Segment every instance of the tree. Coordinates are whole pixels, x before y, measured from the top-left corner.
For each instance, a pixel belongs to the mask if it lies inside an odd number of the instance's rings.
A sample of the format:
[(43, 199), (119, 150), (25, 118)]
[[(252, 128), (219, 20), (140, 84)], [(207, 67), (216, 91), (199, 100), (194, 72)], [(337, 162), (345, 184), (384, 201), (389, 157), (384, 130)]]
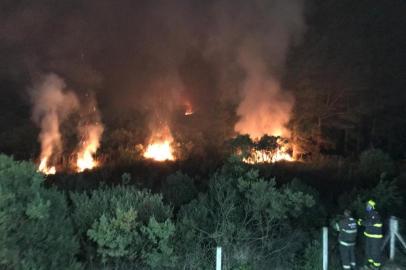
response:
[(75, 257), (79, 250), (79, 244), (74, 235), (72, 223), (68, 215), (69, 212), (64, 194), (52, 189), (47, 189), (43, 187), (44, 178), (36, 170), (33, 164), (26, 162), (17, 162), (6, 156), (0, 154), (0, 265), (2, 269), (50, 269), (82, 269)]
[(174, 253), (173, 245), (171, 240), (174, 236), (175, 226), (171, 220), (172, 210), (169, 206), (163, 204), (161, 195), (155, 195), (147, 191), (141, 191), (129, 186), (120, 186), (108, 188), (104, 187), (93, 191), (89, 194), (83, 193), (70, 193), (74, 208), (73, 218), (83, 244), (83, 252), (89, 263), (114, 267), (137, 268), (147, 267), (149, 269), (166, 269), (174, 266), (177, 258)]
[(197, 190), (194, 184), (193, 179), (179, 171), (178, 172), (167, 177), (166, 181), (163, 185), (162, 189), (163, 197), (169, 202), (177, 209), (183, 205), (189, 202), (197, 196)]
[(393, 161), (390, 156), (379, 149), (370, 149), (361, 153), (360, 157), (359, 168), (361, 175), (366, 178), (370, 180), (377, 180), (385, 175), (392, 175), (395, 171), (395, 165)]
[(257, 171), (246, 169), (241, 163), (233, 162), (224, 167), (211, 178), (208, 193), (193, 201), (188, 205), (182, 208), (178, 219), (177, 234), (182, 237), (177, 239), (181, 254), (185, 254), (181, 261), (186, 267), (199, 269), (209, 263), (205, 257), (208, 251), (213, 252), (216, 245), (223, 247), (225, 256), (225, 268), (238, 267), (250, 265), (254, 269), (261, 269), (270, 265), (270, 262), (279, 263), (283, 261), (288, 264), (293, 257), (301, 242), (302, 231), (297, 228), (293, 229), (291, 222), (302, 215), (305, 209), (313, 206), (314, 202), (312, 196), (299, 191), (293, 191), (289, 187), (277, 188), (274, 179), (265, 180), (259, 177)]

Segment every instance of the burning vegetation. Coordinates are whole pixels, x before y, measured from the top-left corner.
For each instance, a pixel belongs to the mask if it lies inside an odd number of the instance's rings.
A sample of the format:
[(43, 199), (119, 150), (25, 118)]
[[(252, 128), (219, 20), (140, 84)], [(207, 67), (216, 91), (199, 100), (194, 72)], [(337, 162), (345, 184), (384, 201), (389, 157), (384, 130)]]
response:
[(233, 139), (231, 143), (235, 153), (241, 157), (243, 162), (249, 164), (272, 163), (283, 161), (295, 161), (293, 153), (293, 146), (288, 140), (277, 136), (273, 136), (265, 135), (257, 140), (252, 140), (249, 135), (240, 135)]
[(190, 102), (186, 102), (185, 105), (185, 111), (184, 115), (187, 116), (192, 115), (194, 112), (192, 105)]
[(63, 80), (55, 74), (50, 74), (43, 79), (33, 90), (31, 94), (33, 105), (33, 119), (37, 125), (41, 128), (41, 131), (38, 138), (41, 144), (40, 160), (38, 170), (45, 174), (56, 174), (56, 161), (60, 158), (62, 151), (62, 141), (60, 129), (61, 123), (72, 113), (78, 109), (79, 105), (78, 99), (73, 92), (67, 91), (65, 90), (66, 86)]
[(144, 158), (152, 159), (156, 161), (164, 161), (171, 160), (169, 161), (175, 160), (173, 145), (174, 140), (168, 126), (165, 126), (162, 130), (154, 132), (150, 139), (148, 144), (143, 154)]
[(33, 119), (41, 129), (39, 136), (39, 140), (41, 144), (41, 153), (40, 153), (38, 170), (46, 175), (51, 174), (55, 174), (57, 171), (58, 162), (61, 158), (63, 152), (62, 135), (60, 129), (61, 124), (71, 115), (80, 111), (85, 111), (81, 115), (81, 121), (79, 122), (77, 131), (80, 137), (78, 150), (76, 156), (76, 161), (72, 168), (78, 172), (82, 172), (87, 169), (91, 169), (97, 166), (94, 156), (100, 145), (100, 141), (104, 126), (100, 124), (100, 117), (92, 95), (85, 105), (81, 104), (74, 92), (66, 90), (66, 84), (60, 77), (54, 74), (49, 74), (32, 90), (33, 114)]
[(98, 166), (98, 162), (95, 160), (94, 156), (98, 149), (100, 145), (100, 138), (103, 132), (103, 127), (98, 124), (94, 124), (83, 127), (83, 132), (82, 130), (83, 135), (83, 139), (81, 143), (81, 146), (77, 154), (77, 160), (76, 164), (78, 172), (82, 172), (87, 169), (92, 169)]
[(78, 149), (77, 155), (76, 168), (77, 172), (82, 172), (85, 170), (90, 170), (98, 166), (98, 161), (95, 160), (95, 155), (97, 151), (100, 146), (100, 142), (104, 129), (103, 125), (101, 123), (101, 119), (94, 96), (92, 95), (85, 95), (88, 99), (86, 105), (82, 105), (82, 112), (81, 119), (85, 119), (79, 123), (77, 130), (80, 137), (80, 143)]

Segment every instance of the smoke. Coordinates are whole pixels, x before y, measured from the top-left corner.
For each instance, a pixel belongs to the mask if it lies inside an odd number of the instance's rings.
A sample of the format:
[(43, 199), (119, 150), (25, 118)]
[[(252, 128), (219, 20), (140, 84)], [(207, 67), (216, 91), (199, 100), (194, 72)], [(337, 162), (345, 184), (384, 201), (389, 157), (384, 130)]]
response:
[(61, 123), (73, 112), (78, 109), (79, 103), (76, 95), (72, 92), (64, 90), (66, 86), (63, 80), (58, 76), (54, 74), (48, 74), (41, 81), (38, 86), (34, 87), (30, 93), (33, 106), (32, 117), (35, 122), (41, 129), (38, 139), (41, 144), (41, 148), (40, 159), (43, 166), (47, 167), (56, 165), (55, 164), (62, 151), (62, 142), (60, 130)]
[(275, 77), (267, 73), (265, 65), (258, 57), (252, 56), (242, 55), (241, 62), (247, 77), (244, 82), (243, 89), (243, 101), (238, 105), (237, 114), (240, 118), (235, 127), (235, 131), (241, 134), (248, 134), (253, 138), (259, 138), (266, 134), (276, 136), (288, 136), (289, 132), (285, 125), (289, 122), (294, 100), (292, 95), (283, 91), (280, 86), (280, 81)]
[(78, 125), (78, 134), (80, 138), (79, 143), (79, 148), (78, 148), (76, 165), (79, 172), (83, 171), (86, 169), (91, 169), (97, 165), (97, 161), (95, 161), (94, 156), (99, 148), (102, 134), (103, 134), (104, 128), (101, 122), (100, 114), (97, 108), (97, 104), (93, 94), (88, 94), (87, 97), (88, 100), (86, 105), (82, 105), (82, 109), (81, 120)]
[[(285, 125), (289, 120), (294, 98), (281, 87), (287, 55), (292, 44), (298, 41), (304, 29), (304, 0), (220, 0), (194, 1), (186, 0), (166, 1), (98, 0), (58, 2), (47, 0), (17, 1), (5, 0), (0, 12), (0, 55), (13, 70), (18, 69), (16, 81), (29, 81), (32, 74), (45, 71), (53, 71), (66, 79), (80, 97), (89, 89), (94, 91), (106, 129), (106, 136), (116, 128), (130, 128), (141, 137), (168, 124), (175, 138), (196, 138), (195, 145), (207, 142), (222, 141), (236, 132), (258, 136), (263, 133), (288, 135)], [(193, 106), (194, 117), (185, 116), (185, 107)], [(0, 70), (0, 76), (10, 77), (8, 69)], [(136, 137), (140, 142), (145, 139)], [(128, 126), (119, 126), (122, 122)]]
[[(227, 52), (232, 52), (231, 61), (226, 59), (227, 66), (237, 65), (240, 69), (240, 81), (235, 79), (238, 75), (234, 76), (234, 80), (227, 74), (223, 77), (228, 81), (236, 81), (239, 89), (238, 95), (241, 99), (238, 103), (236, 113), (239, 118), (234, 127), (235, 132), (251, 135), (254, 139), (266, 134), (280, 136), (288, 136), (289, 132), (285, 125), (289, 122), (294, 102), (294, 96), (281, 87), (281, 79), (284, 73), (286, 59), (290, 47), (299, 41), (304, 29), (304, 0), (280, 0), (258, 1), (240, 3), (239, 11), (228, 12), (229, 5), (220, 6), (218, 10), (219, 38), (214, 39), (213, 48), (214, 53), (227, 56)], [(230, 72), (230, 68), (226, 69)]]

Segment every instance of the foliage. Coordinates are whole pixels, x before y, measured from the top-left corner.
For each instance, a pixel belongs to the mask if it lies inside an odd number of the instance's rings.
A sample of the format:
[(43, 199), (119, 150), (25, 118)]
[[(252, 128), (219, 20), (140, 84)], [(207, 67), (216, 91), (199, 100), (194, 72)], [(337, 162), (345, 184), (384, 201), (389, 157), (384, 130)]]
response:
[(163, 185), (162, 189), (163, 197), (169, 202), (176, 208), (178, 208), (183, 205), (189, 202), (197, 196), (197, 190), (194, 184), (193, 179), (186, 175), (178, 171), (176, 174), (169, 175), (166, 180), (166, 181)]
[(33, 164), (26, 162), (17, 162), (6, 156), (0, 154), (0, 265), (2, 269), (39, 269), (43, 270), (50, 269), (81, 269), (80, 265), (76, 260), (75, 256), (79, 250), (79, 246), (77, 240), (74, 236), (72, 223), (68, 216), (68, 210), (65, 196), (54, 189), (44, 189), (43, 184), (43, 176), (37, 173)]
[(370, 179), (378, 179), (387, 175), (392, 175), (395, 170), (395, 166), (393, 161), (388, 154), (384, 153), (381, 149), (371, 149), (365, 151), (361, 153), (360, 158), (359, 168), (361, 173), (365, 178)]
[[(378, 211), (384, 216), (391, 214), (391, 215), (395, 214), (396, 209), (401, 209), (403, 204), (404, 199), (402, 195), (399, 191), (397, 186), (396, 181), (380, 181), (376, 186), (371, 189), (363, 190), (358, 191), (356, 190), (351, 193), (342, 195), (339, 200), (343, 205), (343, 202), (351, 202), (348, 207), (355, 212), (356, 217), (361, 217), (365, 215), (366, 202), (371, 199), (375, 200), (377, 204), (376, 206)], [(351, 200), (348, 198), (354, 198)]]
[(259, 177), (257, 171), (246, 169), (244, 165), (239, 163), (232, 163), (227, 165), (210, 179), (209, 189), (207, 194), (200, 196), (182, 209), (178, 221), (178, 235), (183, 236), (177, 240), (184, 255), (183, 262), (186, 266), (192, 268), (198, 264), (203, 266), (205, 262), (190, 261), (189, 258), (199, 259), (195, 252), (199, 252), (203, 249), (214, 249), (215, 245), (220, 245), (227, 251), (224, 263), (226, 268), (250, 265), (255, 269), (259, 269), (271, 261), (275, 262), (288, 261), (300, 244), (301, 229), (292, 230), (291, 221), (301, 216), (304, 210), (313, 206), (314, 201), (312, 196), (299, 191), (292, 191), (289, 187), (277, 188), (274, 179), (265, 180)]
[(229, 141), (229, 143), (232, 149), (232, 154), (237, 154), (242, 157), (240, 158), (245, 158), (249, 155), (251, 151), (254, 146), (254, 143), (248, 134), (244, 134), (246, 135), (239, 135)]
[(320, 242), (316, 240), (312, 240), (306, 247), (303, 253), (303, 256), (299, 261), (298, 265), (296, 265), (296, 269), (301, 270), (321, 270), (322, 268), (322, 247)]
[(89, 194), (85, 193), (69, 193), (73, 203), (74, 211), (72, 215), (75, 224), (79, 233), (83, 234), (90, 228), (94, 221), (100, 218), (103, 214), (108, 213), (113, 215), (116, 213), (116, 209), (119, 208), (126, 210), (132, 209), (137, 212), (137, 218), (145, 224), (149, 222), (149, 218), (153, 215), (159, 222), (163, 222), (171, 216), (171, 209), (162, 203), (162, 196), (152, 194), (148, 191), (142, 191), (130, 186), (119, 186), (111, 188), (104, 187), (91, 191)]
[[(171, 208), (163, 204), (161, 195), (154, 195), (147, 191), (141, 191), (129, 186), (119, 186), (110, 188), (102, 188), (92, 191), (89, 195), (84, 193), (71, 193), (74, 209), (73, 217), (82, 241), (88, 260), (97, 257), (101, 259), (94, 262), (107, 265), (114, 266), (125, 264), (129, 267), (148, 267), (152, 268), (158, 265), (163, 269), (173, 266), (176, 260), (171, 242), (175, 229), (174, 225), (171, 220)], [(96, 250), (91, 248), (96, 244)]]
[(319, 228), (323, 226), (323, 223), (327, 215), (326, 210), (320, 198), (319, 192), (314, 188), (306, 184), (298, 178), (295, 178), (285, 186), (294, 192), (301, 192), (305, 194), (311, 195), (314, 201), (313, 207), (306, 209), (306, 218), (302, 218), (296, 221), (296, 224), (299, 224), (305, 228)]

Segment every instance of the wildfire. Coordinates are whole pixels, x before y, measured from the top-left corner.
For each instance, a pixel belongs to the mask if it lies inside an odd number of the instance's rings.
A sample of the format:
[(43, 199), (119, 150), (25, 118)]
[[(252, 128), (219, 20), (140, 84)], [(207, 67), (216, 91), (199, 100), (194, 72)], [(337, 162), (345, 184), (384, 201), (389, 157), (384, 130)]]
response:
[(194, 112), (193, 108), (190, 102), (186, 102), (185, 107), (186, 107), (185, 114), (183, 115), (187, 116), (192, 115)]
[(87, 148), (82, 152), (77, 154), (77, 170), (78, 172), (82, 172), (86, 170), (92, 169), (98, 165), (97, 161), (94, 160), (93, 155), (91, 149)]
[(48, 166), (48, 159), (46, 158), (42, 158), (40, 164), (38, 168), (38, 171), (42, 173), (47, 175), (54, 174), (56, 173), (56, 169), (55, 166)]
[(258, 149), (258, 141), (254, 142), (254, 147), (250, 149), (246, 157), (243, 158), (243, 162), (250, 164), (267, 163), (273, 163), (281, 161), (296, 161), (292, 154), (293, 146), (286, 141), (279, 139), (276, 140), (276, 145), (270, 149)]
[(78, 172), (82, 172), (85, 170), (89, 170), (94, 168), (98, 166), (98, 162), (93, 158), (98, 149), (100, 145), (100, 138), (103, 132), (103, 127), (97, 123), (90, 125), (86, 125), (80, 128), (81, 132), (84, 137), (83, 141), (82, 146), (77, 155), (76, 167)]
[(171, 142), (168, 140), (164, 140), (166, 141), (155, 142), (151, 144), (148, 145), (143, 157), (153, 159), (157, 161), (174, 160), (173, 149), (172, 151)]
[(174, 140), (169, 130), (169, 128), (164, 128), (163, 132), (161, 133), (154, 134), (150, 140), (150, 142), (147, 146), (145, 151), (143, 155), (145, 159), (146, 158), (151, 159), (158, 161), (175, 160), (174, 151), (172, 144)]
[(287, 153), (282, 150), (279, 149), (275, 152), (274, 152), (263, 150), (252, 150), (248, 157), (243, 159), (243, 162), (250, 164), (267, 163), (274, 163), (280, 161), (294, 161), (294, 159), (291, 154)]

